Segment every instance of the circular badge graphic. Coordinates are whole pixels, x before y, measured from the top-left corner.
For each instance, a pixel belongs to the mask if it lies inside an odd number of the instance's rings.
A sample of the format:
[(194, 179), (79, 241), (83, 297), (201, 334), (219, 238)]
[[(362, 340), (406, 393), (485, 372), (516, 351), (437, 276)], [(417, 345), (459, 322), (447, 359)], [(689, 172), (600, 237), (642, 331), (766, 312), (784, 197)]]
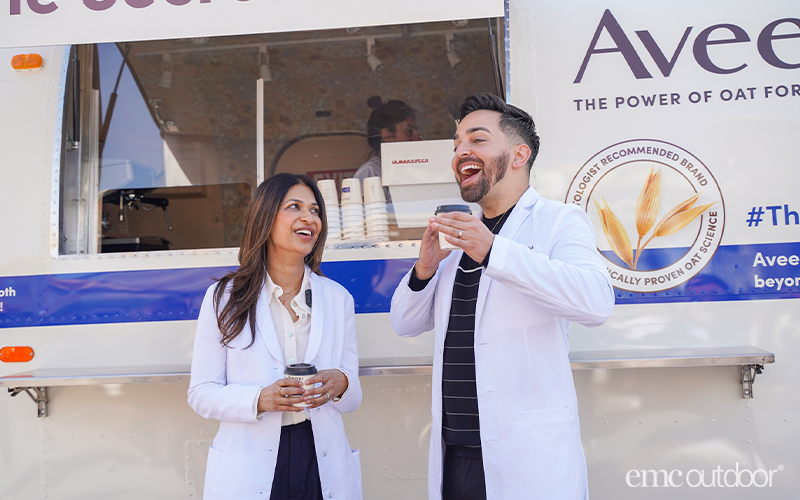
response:
[(710, 261), (720, 244), (724, 229), (725, 209), (721, 191), (713, 175), (702, 161), (681, 147), (660, 140), (638, 139), (614, 144), (597, 153), (584, 164), (569, 186), (566, 202), (579, 205), (587, 212), (595, 227), (597, 247), (604, 259), (613, 284), (617, 288), (631, 292), (648, 293), (664, 291), (685, 283), (698, 274)]

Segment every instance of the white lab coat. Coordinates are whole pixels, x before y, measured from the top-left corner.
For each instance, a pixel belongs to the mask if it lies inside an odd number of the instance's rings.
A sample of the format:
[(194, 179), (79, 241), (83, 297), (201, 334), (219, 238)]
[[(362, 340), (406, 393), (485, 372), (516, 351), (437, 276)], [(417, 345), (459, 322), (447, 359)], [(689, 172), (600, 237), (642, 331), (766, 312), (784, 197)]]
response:
[[(271, 490), (280, 438), (282, 412), (269, 412), (255, 419), (254, 402), (260, 389), (284, 377), (285, 365), (268, 304), (269, 297), (262, 293), (257, 303), (255, 343), (246, 349), (252, 338), (249, 322), (228, 348), (222, 346), (213, 306), (213, 286), (207, 290), (200, 312), (194, 348), (188, 400), (190, 406), (202, 417), (220, 420), (220, 428), (209, 451), (204, 492), (205, 500), (268, 498)], [(312, 363), (319, 369), (340, 368), (349, 375), (349, 390), (339, 402), (331, 402), (308, 412), (312, 423), (321, 484), (324, 497), (346, 500), (362, 498), (359, 452), (351, 449), (346, 436), (341, 414), (356, 410), (361, 401), (362, 393), (358, 377), (358, 360), (353, 298), (341, 285), (308, 271), (313, 298), (310, 337), (304, 361)]]
[[(595, 232), (586, 214), (578, 206), (547, 200), (530, 187), (521, 197), (493, 243), (489, 261), (479, 284), (474, 345), (480, 430), (488, 500), (529, 499), (567, 500), (588, 498), (586, 467), (581, 443), (576, 396), (568, 358), (570, 321), (593, 327), (602, 324), (610, 315), (614, 302), (612, 285), (595, 246)], [(414, 336), (433, 329), (435, 345), (432, 384), (432, 426), (429, 459), (429, 499), (441, 500), (443, 456), (441, 429), (442, 358), (456, 271), (463, 252), (454, 250), (442, 263), (424, 290), (415, 293), (408, 288), (410, 271), (398, 286), (391, 304), (391, 322), (400, 336)]]

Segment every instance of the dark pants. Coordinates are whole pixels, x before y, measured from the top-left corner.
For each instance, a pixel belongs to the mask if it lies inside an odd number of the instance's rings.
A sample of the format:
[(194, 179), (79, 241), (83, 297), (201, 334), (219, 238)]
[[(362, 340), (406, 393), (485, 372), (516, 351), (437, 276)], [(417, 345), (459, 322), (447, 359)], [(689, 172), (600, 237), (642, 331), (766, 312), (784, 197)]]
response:
[(443, 469), (443, 489), (442, 494), (443, 500), (486, 500), (486, 493), (485, 478), (482, 458), (469, 457), (454, 451), (453, 447), (446, 446)]
[(310, 419), (298, 424), (282, 427), (276, 466), (271, 492), (270, 500), (323, 500), (322, 491), (320, 483), (318, 465), (315, 451), (314, 438)]

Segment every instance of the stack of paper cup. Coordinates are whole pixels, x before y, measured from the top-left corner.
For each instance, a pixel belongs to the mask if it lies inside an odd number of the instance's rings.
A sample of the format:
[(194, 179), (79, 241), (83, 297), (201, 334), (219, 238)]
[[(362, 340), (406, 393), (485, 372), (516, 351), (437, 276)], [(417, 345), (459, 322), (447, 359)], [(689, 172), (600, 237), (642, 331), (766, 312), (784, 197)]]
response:
[(343, 240), (361, 240), (365, 239), (364, 226), (364, 212), (361, 193), (361, 181), (356, 178), (349, 178), (342, 181), (341, 208), (343, 235)]
[(341, 241), (342, 235), (342, 229), (339, 206), (336, 184), (333, 179), (322, 179), (316, 183), (322, 195), (325, 205), (327, 216), (328, 233), (327, 242), (336, 242)]
[(366, 219), (366, 235), (368, 239), (379, 239), (383, 241), (389, 241), (389, 222), (386, 201), (384, 191), (380, 177), (372, 177), (364, 179), (364, 203)]

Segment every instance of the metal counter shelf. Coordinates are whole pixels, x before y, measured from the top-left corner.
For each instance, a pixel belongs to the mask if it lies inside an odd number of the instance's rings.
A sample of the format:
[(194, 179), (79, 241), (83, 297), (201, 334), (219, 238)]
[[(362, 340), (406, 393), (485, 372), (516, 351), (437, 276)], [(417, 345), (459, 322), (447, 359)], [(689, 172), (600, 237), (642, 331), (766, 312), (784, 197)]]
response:
[[(756, 375), (762, 372), (764, 365), (775, 362), (775, 354), (752, 346), (732, 347), (664, 348), (621, 350), (575, 351), (569, 353), (571, 370), (663, 368), (724, 366), (741, 366), (742, 398), (752, 398), (752, 385)], [(127, 367), (44, 369), (25, 372), (0, 377), (0, 387), (6, 387), (13, 397), (24, 391), (37, 405), (40, 418), (47, 415), (47, 388), (52, 387), (161, 382), (189, 382), (191, 368), (187, 365), (172, 366)], [(359, 376), (432, 375), (432, 357), (400, 358), (376, 358), (360, 360)]]

